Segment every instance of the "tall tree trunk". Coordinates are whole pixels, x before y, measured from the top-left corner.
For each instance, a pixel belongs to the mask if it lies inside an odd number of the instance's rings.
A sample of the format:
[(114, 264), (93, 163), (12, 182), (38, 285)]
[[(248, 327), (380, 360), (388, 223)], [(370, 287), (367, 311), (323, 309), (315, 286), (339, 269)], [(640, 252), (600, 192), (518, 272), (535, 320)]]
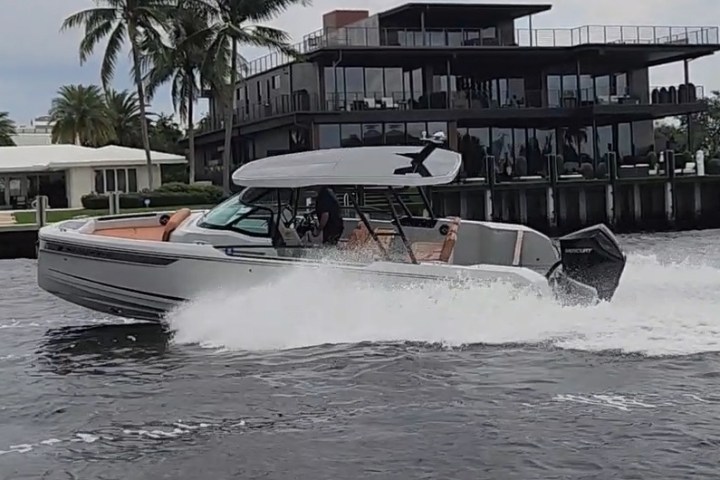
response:
[(230, 188), (230, 167), (231, 143), (233, 123), (233, 112), (232, 103), (227, 100), (228, 93), (224, 93), (225, 98), (223, 102), (224, 110), (224, 126), (225, 130), (222, 173), (223, 177), (222, 181), (223, 191), (225, 195), (229, 195), (231, 193)]
[(225, 195), (231, 194), (230, 187), (231, 150), (232, 133), (234, 114), (236, 109), (235, 96), (235, 88), (237, 80), (237, 41), (232, 37), (232, 46), (231, 50), (232, 54), (231, 61), (230, 84), (229, 88), (225, 93), (225, 104), (226, 108), (225, 115), (225, 132), (223, 158), (223, 188)]
[(149, 137), (145, 105), (145, 97), (140, 68), (140, 56), (139, 47), (137, 43), (137, 31), (133, 23), (129, 22), (128, 27), (128, 31), (132, 48), (133, 61), (134, 65), (134, 79), (136, 84), (139, 103), (141, 125), (141, 129), (143, 145), (145, 150), (148, 174), (149, 189), (152, 191), (154, 187), (152, 162), (150, 152)]
[(189, 183), (195, 183), (195, 149), (194, 126), (193, 116), (194, 114), (194, 95), (193, 88), (194, 76), (190, 75), (189, 78), (188, 103), (188, 130), (189, 152)]

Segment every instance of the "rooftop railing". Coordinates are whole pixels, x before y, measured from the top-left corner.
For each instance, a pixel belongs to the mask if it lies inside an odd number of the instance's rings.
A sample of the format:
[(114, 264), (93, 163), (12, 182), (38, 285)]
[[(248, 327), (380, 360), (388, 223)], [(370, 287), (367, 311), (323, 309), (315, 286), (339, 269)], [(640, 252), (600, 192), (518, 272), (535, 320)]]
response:
[(597, 26), (589, 25), (575, 28), (555, 29), (516, 29), (510, 38), (501, 31), (496, 35), (488, 35), (486, 30), (478, 29), (427, 29), (423, 32), (418, 29), (410, 29), (359, 27), (324, 28), (305, 36), (303, 43), (307, 49), (338, 46), (388, 46), (427, 47), (532, 46), (559, 47), (598, 43), (603, 44), (623, 43), (634, 44), (665, 44), (704, 45), (720, 43), (718, 27), (609, 26)]
[(522, 46), (559, 47), (576, 46), (586, 44), (667, 44), (690, 45), (711, 45), (720, 43), (718, 27), (705, 27), (701, 26), (691, 27), (647, 26), (610, 26), (588, 25), (575, 28), (559, 29), (517, 29), (515, 37), (518, 44)]
[[(349, 27), (320, 29), (305, 36), (302, 41), (292, 45), (299, 53), (306, 54), (325, 47), (358, 46), (442, 47), (505, 46), (565, 47), (587, 44), (655, 44), (710, 45), (720, 44), (720, 31), (719, 27), (703, 26), (599, 26), (589, 25), (573, 28), (537, 29), (515, 29), (513, 38), (509, 39), (503, 37), (502, 33), (498, 36), (489, 36), (481, 29), (427, 29), (424, 33), (417, 29), (407, 29), (367, 27)], [(247, 63), (246, 76), (253, 76), (289, 63), (294, 60), (291, 56), (278, 52), (274, 52)]]

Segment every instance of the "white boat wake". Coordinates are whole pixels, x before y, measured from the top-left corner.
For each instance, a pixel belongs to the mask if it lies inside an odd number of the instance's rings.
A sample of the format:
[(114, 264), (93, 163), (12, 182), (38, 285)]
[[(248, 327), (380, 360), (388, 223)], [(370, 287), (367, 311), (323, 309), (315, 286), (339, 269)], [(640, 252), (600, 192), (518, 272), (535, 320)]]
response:
[(593, 351), (615, 350), (653, 355), (681, 355), (720, 350), (720, 299), (716, 293), (720, 281), (720, 269), (683, 263), (662, 265), (653, 257), (632, 255), (613, 302), (590, 307), (563, 307), (551, 300), (524, 293), (502, 284), (463, 289), (434, 284), (392, 289), (346, 282), (341, 274), (327, 270), (291, 273), (277, 283), (260, 285), (241, 293), (228, 288), (203, 297), (169, 315), (170, 326), (176, 331), (174, 342), (181, 344), (198, 344), (211, 348), (252, 351), (286, 349), (333, 343), (412, 341), (440, 343), (450, 346), (473, 344), (548, 343), (559, 348)]

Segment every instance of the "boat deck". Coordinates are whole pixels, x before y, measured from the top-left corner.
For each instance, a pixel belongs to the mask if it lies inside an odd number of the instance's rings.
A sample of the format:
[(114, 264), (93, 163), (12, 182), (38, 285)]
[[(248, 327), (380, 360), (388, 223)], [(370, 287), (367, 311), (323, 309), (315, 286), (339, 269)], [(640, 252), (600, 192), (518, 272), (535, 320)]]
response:
[[(174, 213), (165, 225), (153, 225), (129, 227), (104, 228), (93, 231), (92, 235), (133, 240), (167, 242), (175, 229), (191, 215), (190, 209), (181, 209)], [(360, 253), (364, 252), (375, 257), (383, 257), (380, 244), (385, 252), (391, 252), (393, 241), (397, 238), (395, 229), (383, 228), (376, 228), (374, 232), (378, 237), (378, 242), (373, 241), (371, 234), (363, 222), (358, 222), (357, 227), (351, 231), (346, 241), (341, 242), (339, 246), (341, 249)], [(450, 229), (445, 237), (444, 241), (434, 242), (412, 242), (411, 247), (417, 260), (450, 263), (457, 237), (460, 219), (456, 217), (450, 225)], [(410, 261), (409, 254), (405, 260)]]
[(191, 215), (191, 210), (186, 207), (175, 212), (164, 225), (154, 225), (134, 227), (104, 228), (93, 231), (92, 235), (126, 239), (132, 240), (159, 241), (157, 242), (169, 241), (171, 233)]
[(100, 230), (93, 232), (93, 235), (119, 238), (137, 240), (163, 241), (163, 235), (165, 231), (165, 226), (150, 226), (146, 227), (122, 228), (112, 228)]

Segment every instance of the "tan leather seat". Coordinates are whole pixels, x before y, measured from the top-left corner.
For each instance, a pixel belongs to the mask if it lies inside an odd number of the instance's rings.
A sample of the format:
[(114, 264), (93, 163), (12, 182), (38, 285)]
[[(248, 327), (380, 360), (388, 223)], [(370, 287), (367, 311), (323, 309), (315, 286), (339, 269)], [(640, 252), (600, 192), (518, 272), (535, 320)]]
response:
[(183, 208), (176, 211), (170, 218), (166, 224), (163, 233), (162, 237), (162, 241), (168, 242), (173, 231), (192, 214), (190, 208)]
[(345, 248), (349, 250), (357, 250), (362, 248), (367, 244), (371, 237), (370, 232), (362, 221), (359, 221), (357, 225), (350, 234), (346, 243), (345, 244)]
[[(396, 231), (391, 228), (377, 228), (375, 231), (376, 235), (378, 235), (378, 239), (384, 248), (386, 252), (390, 251), (391, 245), (394, 238)], [(373, 243), (373, 246), (377, 249), (380, 254), (379, 249), (376, 244)]]
[(460, 217), (454, 217), (450, 219), (448, 232), (442, 242), (413, 242), (412, 247), (413, 252), (418, 261), (439, 261), (447, 263), (451, 261), (455, 245), (457, 241), (457, 234), (461, 221)]
[(440, 253), (439, 257), (439, 261), (449, 263), (452, 257), (453, 252), (457, 241), (457, 234), (459, 227), (459, 218), (458, 221), (451, 224), (448, 232), (445, 237)]

